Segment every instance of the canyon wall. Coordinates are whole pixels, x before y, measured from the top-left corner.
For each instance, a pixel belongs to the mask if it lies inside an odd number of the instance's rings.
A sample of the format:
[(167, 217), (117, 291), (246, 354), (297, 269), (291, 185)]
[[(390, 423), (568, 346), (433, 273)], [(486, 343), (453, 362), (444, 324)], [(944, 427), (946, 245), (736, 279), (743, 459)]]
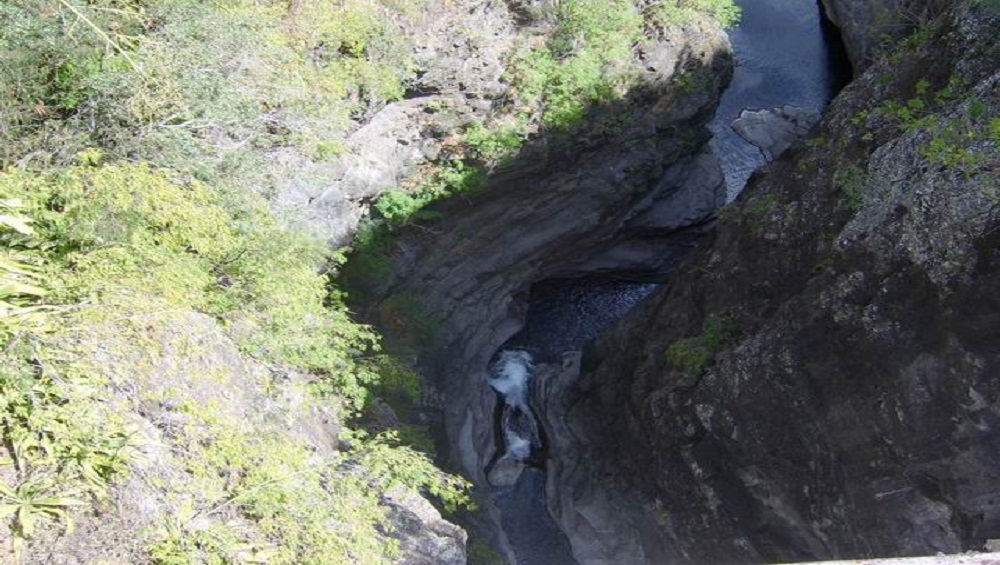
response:
[(755, 175), (738, 201), (722, 210), (714, 239), (675, 278), (577, 360), (569, 355), (542, 390), (554, 464), (549, 477), (550, 509), (567, 531), (591, 525), (573, 544), (581, 563), (612, 562), (621, 552), (592, 515), (621, 516), (656, 532), (644, 562), (699, 563), (750, 563), (978, 550), (1000, 534), (1000, 307), (1000, 129), (1000, 45), (996, 40), (997, 13), (984, 3), (965, 2), (927, 28), (919, 41), (908, 41), (880, 58), (838, 97), (811, 136)]

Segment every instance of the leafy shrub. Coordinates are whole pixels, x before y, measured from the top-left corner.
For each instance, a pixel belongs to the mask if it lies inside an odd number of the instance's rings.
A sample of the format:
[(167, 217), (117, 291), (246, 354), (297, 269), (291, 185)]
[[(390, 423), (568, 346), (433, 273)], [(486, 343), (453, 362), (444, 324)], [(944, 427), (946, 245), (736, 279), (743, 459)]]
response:
[(666, 353), (667, 361), (689, 375), (696, 376), (702, 375), (713, 359), (715, 354), (730, 340), (735, 336), (736, 325), (729, 318), (711, 316), (704, 321), (701, 335), (696, 337), (677, 340), (668, 349)]
[(42, 285), (42, 271), (38, 265), (33, 263), (31, 255), (25, 255), (24, 250), (36, 244), (30, 218), (18, 213), (24, 204), (18, 199), (0, 200), (0, 240), (8, 244), (0, 250), (0, 340), (7, 339), (13, 333), (27, 326), (36, 325), (48, 307), (37, 302), (49, 292)]
[(466, 126), (464, 142), (471, 157), (480, 161), (490, 167), (503, 163), (512, 158), (523, 144), (526, 133), (524, 128), (521, 124), (509, 125), (500, 125), (489, 128), (479, 121), (475, 121)]
[(868, 178), (866, 171), (854, 164), (850, 164), (837, 171), (834, 177), (834, 186), (844, 194), (846, 203), (849, 208), (854, 211), (858, 211), (864, 202), (866, 192), (865, 189)]
[(387, 432), (367, 439), (355, 453), (357, 460), (382, 486), (386, 490), (397, 483), (415, 489), (424, 490), (441, 501), (447, 511), (453, 513), (474, 507), (473, 503), (468, 493), (471, 486), (467, 481), (459, 477), (444, 474), (423, 454), (410, 448), (399, 444), (399, 435), (394, 432)]
[(517, 94), (525, 106), (543, 108), (537, 118), (546, 128), (565, 129), (574, 126), (584, 117), (584, 111), (589, 104), (609, 100), (631, 83), (635, 76), (628, 70), (633, 47), (642, 36), (643, 22), (641, 15), (631, 0), (615, 0), (611, 2), (599, 2), (595, 0), (569, 0), (558, 4), (556, 29), (547, 44), (524, 53), (508, 68), (508, 76)]
[(374, 345), (376, 336), (367, 328), (351, 321), (337, 294), (330, 295), (318, 270), (328, 257), (323, 244), (281, 229), (256, 198), (223, 192), (197, 181), (181, 182), (145, 165), (76, 167), (64, 173), (40, 175), (17, 171), (0, 176), (0, 195), (17, 197), (31, 203), (38, 236), (50, 245), (52, 299), (68, 303), (84, 301), (119, 305), (123, 308), (141, 308), (142, 296), (157, 295), (173, 306), (191, 308), (257, 328), (257, 332), (244, 332), (243, 345), (249, 353), (268, 359), (290, 363), (327, 375), (327, 383), (359, 407), (365, 398), (364, 386), (377, 378), (371, 371), (351, 358)]
[(32, 536), (39, 525), (53, 519), (61, 521), (71, 528), (70, 509), (107, 497), (109, 481), (124, 471), (136, 452), (129, 428), (124, 418), (107, 410), (97, 391), (108, 384), (101, 376), (86, 372), (66, 362), (65, 352), (45, 348), (47, 341), (20, 336), (7, 342), (0, 356), (0, 423), (4, 445), (9, 456), (3, 463), (12, 466), (13, 485), (0, 480), (0, 516), (14, 516), (13, 531), (16, 551), (20, 551), (21, 540)]

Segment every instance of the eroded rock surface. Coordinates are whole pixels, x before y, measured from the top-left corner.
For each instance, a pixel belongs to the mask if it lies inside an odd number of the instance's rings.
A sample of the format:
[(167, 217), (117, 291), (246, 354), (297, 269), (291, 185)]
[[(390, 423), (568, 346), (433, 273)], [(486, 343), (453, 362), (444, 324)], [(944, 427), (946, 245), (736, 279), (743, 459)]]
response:
[(409, 489), (401, 487), (396, 487), (388, 492), (384, 501), (389, 510), (389, 518), (395, 527), (392, 536), (401, 541), (401, 556), (398, 561), (399, 565), (465, 565), (466, 561), (465, 547), (468, 536), (463, 529), (443, 519), (440, 514), (426, 499)]
[[(592, 540), (601, 537), (591, 516), (602, 512), (634, 527), (654, 529), (659, 541), (629, 563), (760, 563), (871, 556), (903, 556), (980, 550), (1000, 533), (1000, 183), (998, 143), (986, 117), (1000, 115), (1000, 52), (995, 33), (997, 22), (975, 2), (956, 5), (956, 14), (937, 23), (925, 43), (875, 66), (840, 95), (809, 141), (798, 145), (756, 175), (732, 209), (723, 213), (714, 242), (673, 280), (585, 354), (580, 377), (560, 376), (553, 383), (571, 382), (545, 401), (555, 462), (550, 477), (550, 506), (565, 529), (585, 529)], [(582, 563), (611, 563), (612, 544), (574, 545)], [(926, 94), (926, 106), (913, 118), (890, 109)]]
[(522, 39), (515, 25), (515, 16), (504, 2), (489, 0), (431, 1), (421, 5), (418, 18), (400, 24), (400, 33), (411, 38), (415, 46), (413, 56), (418, 76), (406, 99), (391, 103), (359, 125), (347, 138), (345, 152), (328, 162), (315, 163), (288, 152), (277, 151), (272, 155), (276, 170), (295, 169), (299, 174), (275, 178), (275, 205), (293, 223), (316, 233), (336, 246), (348, 244), (371, 201), (384, 191), (398, 186), (413, 174), (419, 165), (436, 159), (448, 134), (475, 119), (484, 120), (491, 112), (492, 102), (506, 88), (500, 81), (508, 53), (515, 41)]

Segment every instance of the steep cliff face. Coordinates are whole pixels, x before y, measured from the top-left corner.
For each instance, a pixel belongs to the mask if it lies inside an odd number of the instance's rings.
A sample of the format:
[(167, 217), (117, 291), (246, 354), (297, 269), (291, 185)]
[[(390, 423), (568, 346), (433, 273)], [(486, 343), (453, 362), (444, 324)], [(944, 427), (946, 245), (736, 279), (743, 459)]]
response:
[[(643, 558), (646, 562), (709, 563), (766, 562), (831, 557), (907, 555), (977, 549), (1000, 534), (1000, 304), (1000, 48), (996, 37), (997, 15), (980, 2), (962, 3), (928, 30), (924, 42), (909, 41), (877, 63), (840, 95), (811, 137), (756, 174), (739, 201), (723, 210), (715, 239), (675, 279), (585, 354), (578, 379), (572, 357), (543, 390), (555, 465), (550, 474), (550, 507), (565, 529), (580, 528), (596, 513), (618, 516), (657, 531), (661, 539)], [(616, 550), (596, 533), (576, 554), (584, 562), (605, 562)]]

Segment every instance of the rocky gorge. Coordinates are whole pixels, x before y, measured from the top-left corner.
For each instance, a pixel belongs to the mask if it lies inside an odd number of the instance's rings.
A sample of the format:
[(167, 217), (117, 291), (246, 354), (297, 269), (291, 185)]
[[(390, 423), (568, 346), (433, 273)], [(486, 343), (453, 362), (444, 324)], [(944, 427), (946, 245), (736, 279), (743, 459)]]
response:
[(445, 456), (482, 489), (483, 510), (478, 526), (511, 561), (521, 561), (502, 527), (490, 486), (515, 483), (523, 463), (495, 472), (506, 442), (497, 429), (498, 397), (488, 385), (495, 353), (524, 326), (534, 285), (546, 280), (600, 276), (664, 284), (583, 351), (573, 350), (532, 366), (532, 407), (544, 438), (545, 504), (579, 563), (760, 563), (832, 558), (901, 556), (981, 550), (1000, 536), (998, 397), (997, 239), (998, 223), (998, 11), (989, 1), (896, 4), (824, 0), (827, 13), (840, 28), (857, 77), (820, 116), (793, 108), (743, 113), (736, 129), (774, 161), (754, 173), (736, 201), (728, 205), (724, 174), (707, 128), (732, 70), (731, 48), (721, 30), (710, 21), (696, 21), (638, 52), (644, 79), (622, 102), (632, 120), (610, 130), (599, 117), (617, 109), (596, 108), (576, 135), (533, 138), (512, 162), (495, 171), (481, 192), (431, 205), (437, 219), (403, 229), (387, 254), (393, 276), (368, 283), (372, 299), (359, 306), (366, 317), (390, 330), (407, 317), (426, 318), (428, 338), (418, 357), (425, 386), (419, 408), (439, 422)]

